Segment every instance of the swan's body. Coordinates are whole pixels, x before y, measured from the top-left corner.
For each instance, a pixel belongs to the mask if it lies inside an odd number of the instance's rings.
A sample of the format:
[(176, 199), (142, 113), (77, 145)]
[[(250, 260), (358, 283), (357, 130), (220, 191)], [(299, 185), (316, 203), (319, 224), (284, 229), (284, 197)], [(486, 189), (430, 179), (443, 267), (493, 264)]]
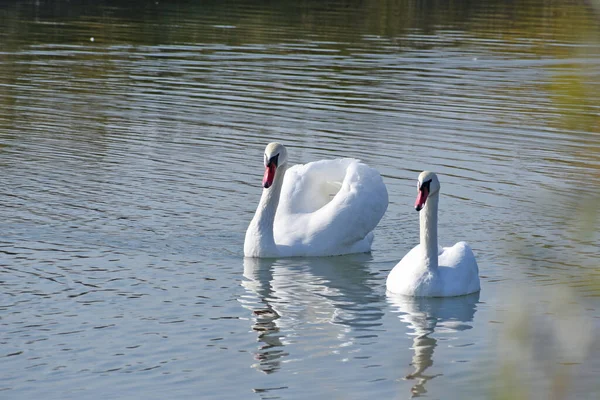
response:
[(263, 181), (264, 188), (258, 207), (246, 233), (244, 251), (245, 257), (257, 257), (328, 256), (355, 253), (370, 252), (373, 239), (373, 231), (387, 209), (388, 197), (385, 184), (377, 171), (354, 159), (324, 160), (287, 168), (287, 151), (283, 145), (271, 142), (265, 150), (265, 177)]
[(438, 247), (437, 224), (437, 217), (440, 185), (436, 175), (426, 171), (419, 175), (419, 192), (415, 206), (420, 213), (420, 243), (409, 252), (402, 259), (391, 271), (386, 282), (387, 290), (393, 293), (412, 296), (435, 297), (458, 296), (476, 292), (480, 290), (478, 266), (474, 255), (469, 245), (465, 242), (460, 242), (451, 247), (442, 248)]

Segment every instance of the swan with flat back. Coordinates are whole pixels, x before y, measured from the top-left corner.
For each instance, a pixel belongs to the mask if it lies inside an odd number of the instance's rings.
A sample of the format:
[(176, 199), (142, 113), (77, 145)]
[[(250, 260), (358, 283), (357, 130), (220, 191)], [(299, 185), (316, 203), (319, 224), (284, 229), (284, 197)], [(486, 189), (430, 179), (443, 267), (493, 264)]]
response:
[(420, 244), (407, 253), (391, 271), (386, 281), (387, 290), (392, 293), (411, 296), (426, 297), (444, 297), (464, 295), (480, 291), (480, 285), (478, 264), (469, 244), (463, 241), (457, 243), (453, 246), (444, 248), (438, 246), (438, 205), (441, 185), (436, 174), (425, 170), (419, 175), (417, 185), (418, 191), (415, 208), (420, 214)]

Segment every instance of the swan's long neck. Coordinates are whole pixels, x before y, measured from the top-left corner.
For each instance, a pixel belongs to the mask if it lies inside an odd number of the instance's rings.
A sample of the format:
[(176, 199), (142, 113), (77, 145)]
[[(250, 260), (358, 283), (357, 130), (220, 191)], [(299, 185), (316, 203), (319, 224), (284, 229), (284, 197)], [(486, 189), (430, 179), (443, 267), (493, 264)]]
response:
[(279, 202), (281, 190), (285, 173), (287, 169), (287, 165), (282, 165), (277, 170), (273, 183), (271, 187), (263, 190), (256, 212), (247, 230), (246, 235), (244, 250), (246, 256), (255, 257), (261, 256), (262, 257), (277, 256), (277, 249), (274, 238), (274, 233), (273, 228), (275, 216)]
[(420, 212), (420, 242), (421, 246), (424, 250), (425, 262), (426, 267), (431, 270), (437, 270), (438, 266), (438, 208), (439, 194), (436, 193), (428, 197), (424, 208)]

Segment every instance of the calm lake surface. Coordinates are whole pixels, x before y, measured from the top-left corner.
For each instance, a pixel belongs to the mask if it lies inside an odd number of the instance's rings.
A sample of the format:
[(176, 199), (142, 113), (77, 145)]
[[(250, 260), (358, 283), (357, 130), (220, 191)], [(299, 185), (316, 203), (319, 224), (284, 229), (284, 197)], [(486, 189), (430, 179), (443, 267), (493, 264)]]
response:
[[(130, 1), (4, 1), (0, 3), (0, 348), (0, 397), (7, 399), (167, 399), (401, 399), (550, 398), (596, 399), (600, 397), (600, 233), (600, 5), (595, 1), (456, 2), (414, 1), (305, 1), (255, 2), (235, 1)], [(388, 188), (391, 205), (377, 229), (372, 254), (310, 259), (244, 260), (243, 236), (260, 197), (264, 146), (274, 139), (286, 144), (293, 164), (345, 156), (359, 158), (380, 171)], [(385, 294), (385, 277), (394, 266), (418, 241), (418, 215), (413, 208), (419, 171), (435, 170), (441, 179), (440, 245), (468, 240), (478, 256), (482, 289), (479, 294), (451, 299), (405, 299)]]

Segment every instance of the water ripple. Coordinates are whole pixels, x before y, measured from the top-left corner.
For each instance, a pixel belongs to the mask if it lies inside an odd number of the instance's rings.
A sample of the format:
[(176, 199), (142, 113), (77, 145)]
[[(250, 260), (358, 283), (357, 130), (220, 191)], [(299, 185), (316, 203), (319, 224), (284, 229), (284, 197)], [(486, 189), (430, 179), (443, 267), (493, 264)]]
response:
[[(397, 396), (398, 389), (438, 397), (451, 382), (471, 394), (476, 381), (488, 381), (492, 358), (488, 321), (503, 323), (503, 293), (523, 283), (539, 291), (568, 286), (590, 302), (588, 312), (598, 311), (597, 230), (591, 218), (599, 191), (599, 58), (596, 22), (570, 5), (545, 4), (544, 12), (532, 12), (522, 4), (509, 17), (499, 4), (482, 4), (405, 8), (392, 3), (384, 14), (377, 3), (351, 6), (337, 1), (278, 6), (270, 10), (256, 4), (195, 5), (78, 5), (58, 10), (41, 3), (22, 8), (7, 5), (7, 23), (1, 51), (0, 110), (0, 200), (3, 224), (0, 245), (2, 374), (0, 389), (17, 398), (32, 398), (50, 384), (66, 398), (88, 394), (166, 394), (177, 397), (244, 398), (252, 391), (259, 398), (295, 397), (299, 386), (307, 387), (303, 397)], [(259, 198), (263, 148), (272, 139), (286, 143), (293, 164), (344, 156), (362, 159), (382, 172), (390, 197), (390, 208), (377, 230), (373, 255), (311, 260), (241, 261), (244, 233)], [(466, 305), (467, 316), (441, 305), (396, 303), (385, 296), (385, 276), (418, 239), (418, 216), (413, 210), (416, 176), (424, 168), (438, 171), (443, 185), (440, 224), (441, 245), (468, 239), (480, 260), (484, 300)], [(229, 391), (215, 388), (221, 382), (238, 382)], [(254, 368), (240, 378), (240, 365)], [(332, 386), (349, 388), (347, 392), (329, 390)]]

